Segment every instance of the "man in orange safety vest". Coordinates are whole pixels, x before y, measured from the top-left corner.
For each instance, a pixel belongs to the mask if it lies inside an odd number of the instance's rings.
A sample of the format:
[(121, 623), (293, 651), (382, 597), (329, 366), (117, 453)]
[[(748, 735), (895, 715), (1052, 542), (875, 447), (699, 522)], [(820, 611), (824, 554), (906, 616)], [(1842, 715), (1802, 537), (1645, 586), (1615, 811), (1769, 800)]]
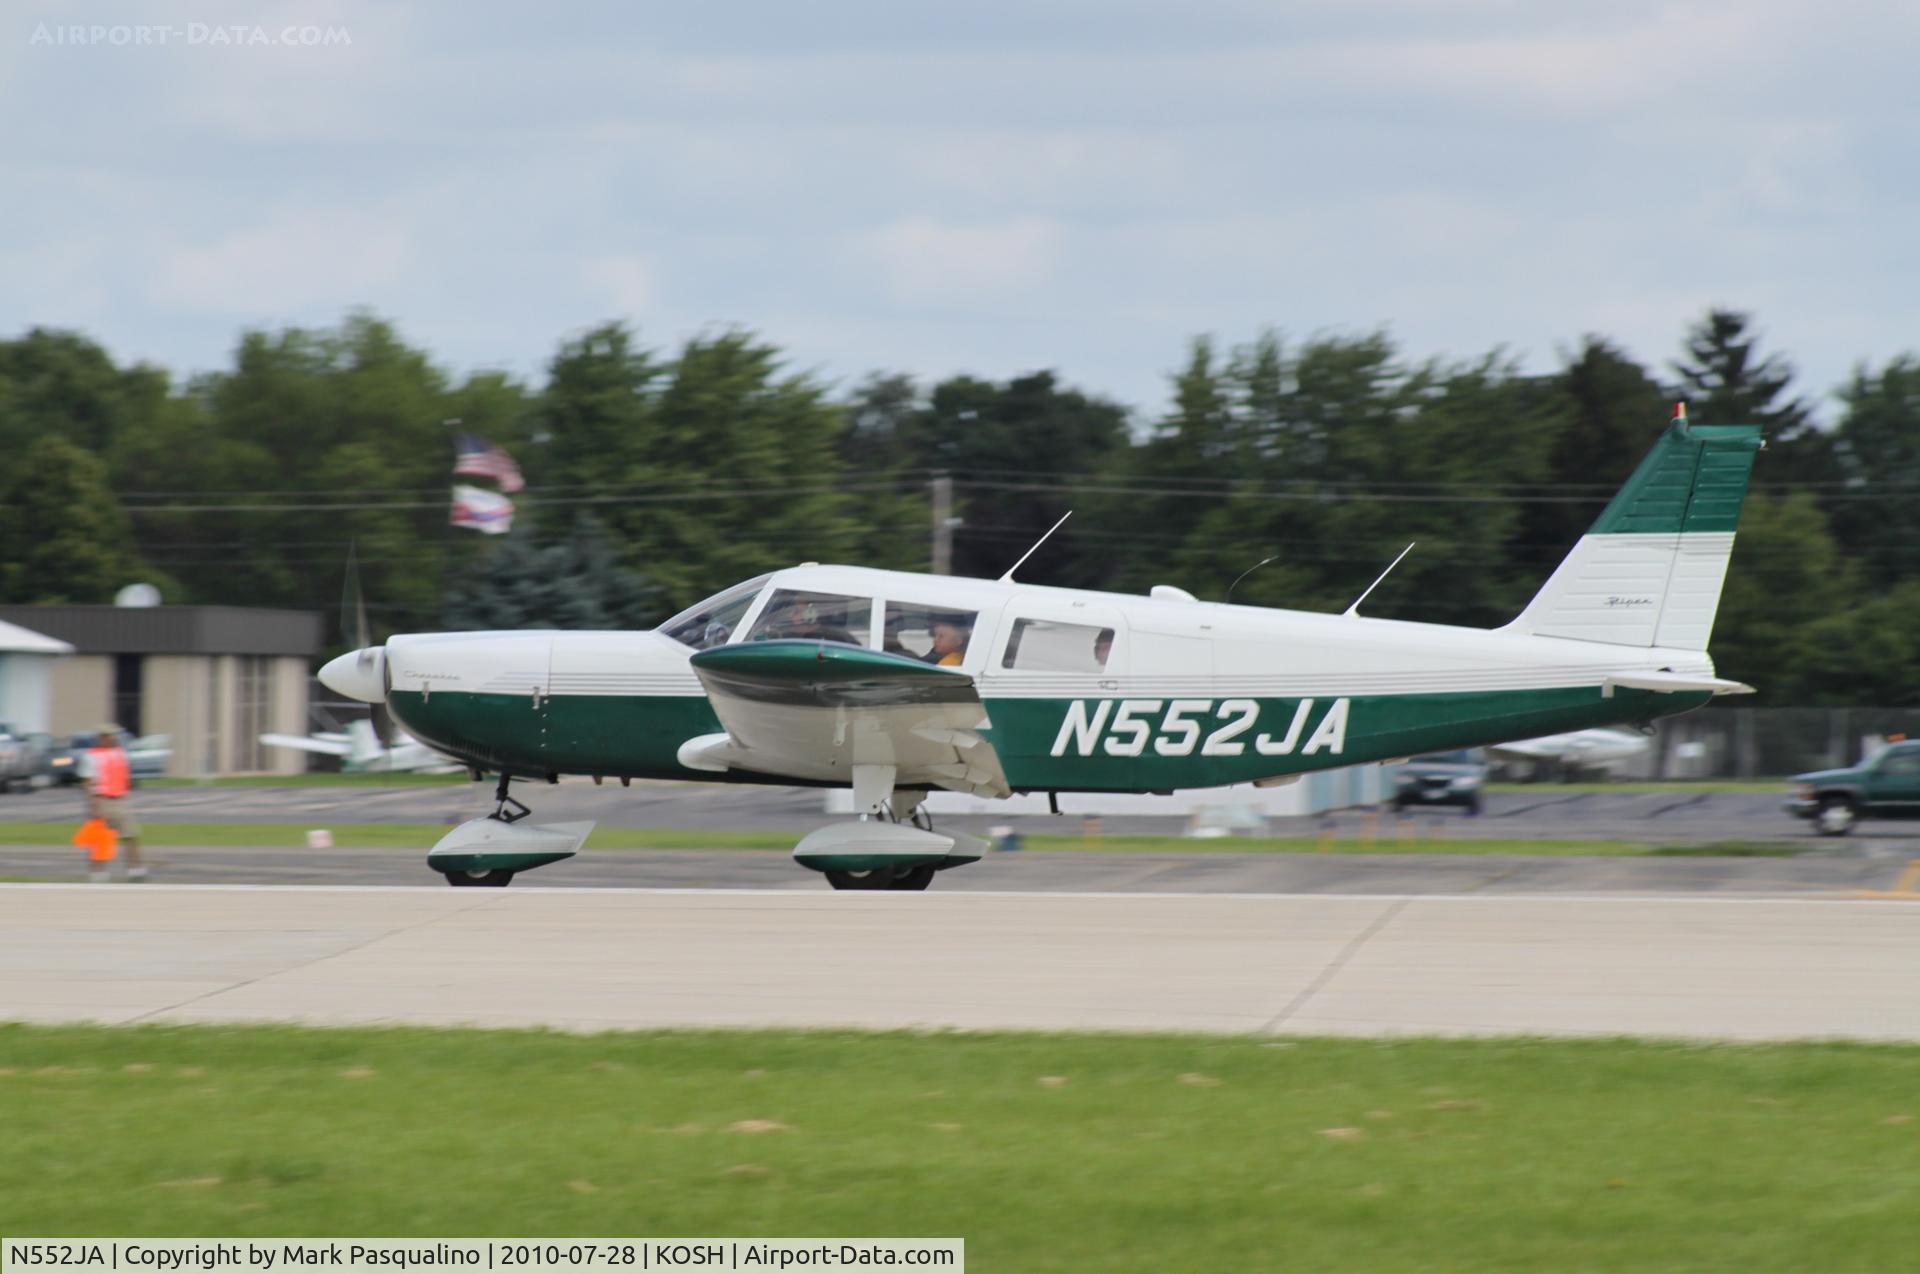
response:
[[(102, 820), (117, 833), (126, 853), (128, 881), (143, 881), (148, 874), (139, 849), (140, 825), (130, 806), (128, 795), (132, 787), (129, 759), (120, 741), (122, 732), (116, 724), (100, 728), (94, 746), (86, 750), (86, 775), (88, 780), (90, 817)], [(95, 863), (92, 879), (106, 880), (105, 864)]]

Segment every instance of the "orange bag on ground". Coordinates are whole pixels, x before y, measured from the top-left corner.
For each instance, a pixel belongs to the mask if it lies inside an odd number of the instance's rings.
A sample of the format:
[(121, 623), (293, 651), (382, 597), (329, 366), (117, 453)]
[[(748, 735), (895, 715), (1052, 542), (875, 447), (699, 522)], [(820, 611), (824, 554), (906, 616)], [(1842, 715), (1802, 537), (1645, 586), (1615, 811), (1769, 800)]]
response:
[(111, 862), (116, 856), (118, 835), (103, 819), (95, 818), (83, 823), (73, 838), (73, 844), (88, 851), (90, 862)]

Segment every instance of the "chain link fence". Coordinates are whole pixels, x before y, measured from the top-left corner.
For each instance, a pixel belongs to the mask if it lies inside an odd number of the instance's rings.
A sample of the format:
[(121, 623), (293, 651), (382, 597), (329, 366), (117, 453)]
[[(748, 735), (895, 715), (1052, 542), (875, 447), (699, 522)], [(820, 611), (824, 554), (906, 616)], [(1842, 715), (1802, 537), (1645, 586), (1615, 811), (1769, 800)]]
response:
[(1852, 765), (1890, 736), (1920, 737), (1920, 708), (1760, 708), (1712, 707), (1657, 722), (1648, 751), (1619, 765), (1615, 773), (1622, 778), (1665, 779), (1763, 778)]

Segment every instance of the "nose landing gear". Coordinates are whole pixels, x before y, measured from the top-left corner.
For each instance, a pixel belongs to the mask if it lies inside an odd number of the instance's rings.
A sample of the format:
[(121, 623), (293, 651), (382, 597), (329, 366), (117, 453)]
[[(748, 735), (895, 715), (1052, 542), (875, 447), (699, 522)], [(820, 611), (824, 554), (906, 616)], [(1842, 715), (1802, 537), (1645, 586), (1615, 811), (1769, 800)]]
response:
[(502, 771), (494, 793), (496, 806), (492, 814), (468, 821), (453, 829), (428, 853), (428, 866), (444, 875), (449, 885), (457, 887), (506, 887), (518, 873), (573, 856), (578, 851), (595, 824), (587, 822), (532, 826), (518, 825), (531, 813), (527, 806), (509, 795), (510, 775)]
[(525, 804), (510, 796), (509, 791), (511, 776), (508, 772), (502, 771), (495, 789), (496, 809), (488, 818), (510, 825), (530, 815), (531, 811)]

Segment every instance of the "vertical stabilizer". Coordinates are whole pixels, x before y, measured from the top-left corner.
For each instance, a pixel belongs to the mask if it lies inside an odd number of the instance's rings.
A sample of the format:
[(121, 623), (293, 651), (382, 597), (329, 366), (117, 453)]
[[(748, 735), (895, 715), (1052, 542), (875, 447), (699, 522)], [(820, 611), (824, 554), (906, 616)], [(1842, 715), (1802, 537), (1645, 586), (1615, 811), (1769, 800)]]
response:
[(1692, 426), (1681, 412), (1586, 534), (1509, 629), (1517, 631), (1618, 645), (1706, 650), (1754, 458), (1762, 443), (1759, 426)]

